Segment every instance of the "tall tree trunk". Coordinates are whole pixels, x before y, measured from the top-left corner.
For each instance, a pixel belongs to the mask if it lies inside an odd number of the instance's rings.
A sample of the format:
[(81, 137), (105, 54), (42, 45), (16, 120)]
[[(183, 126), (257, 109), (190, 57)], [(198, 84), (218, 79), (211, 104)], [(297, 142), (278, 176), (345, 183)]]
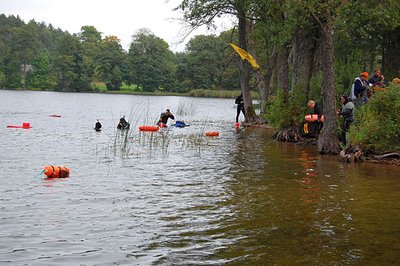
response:
[(314, 59), (316, 51), (317, 45), (317, 39), (319, 39), (318, 27), (312, 27), (305, 29), (300, 30), (294, 35), (293, 44), (293, 62), (291, 74), (292, 78), (292, 88), (299, 88), (305, 94), (307, 101), (309, 98), (310, 82), (312, 77), (314, 73)]
[(286, 43), (283, 47), (281, 47), (278, 53), (278, 64), (279, 68), (278, 77), (278, 84), (279, 88), (283, 91), (284, 99), (284, 104), (288, 103), (289, 87), (289, 76), (288, 78), (289, 68), (288, 59), (290, 51), (287, 47)]
[(320, 26), (321, 33), (322, 63), (322, 70), (323, 80), (322, 84), (323, 88), (324, 112), (324, 124), (323, 129), (318, 139), (318, 152), (325, 154), (338, 154), (340, 150), (339, 142), (337, 134), (336, 103), (335, 77), (333, 57), (333, 28), (328, 23)]
[[(240, 79), (241, 91), (242, 89), (245, 111), (245, 121), (251, 123), (256, 122), (257, 118), (252, 102), (252, 100), (250, 92), (249, 79), (250, 68), (249, 63), (241, 59), (239, 64), (241, 72)], [(247, 37), (248, 33), (247, 31), (248, 23), (244, 13), (242, 10), (238, 10), (239, 37), (239, 44), (241, 48), (247, 51)]]
[(382, 67), (382, 72), (387, 80), (390, 81), (394, 78), (400, 78), (400, 26), (394, 30), (387, 32), (386, 37), (383, 44)]
[(266, 111), (265, 106), (268, 101), (271, 94), (270, 87), (272, 77), (276, 63), (277, 55), (275, 47), (274, 48), (271, 54), (267, 63), (267, 68), (266, 68), (264, 76), (262, 75), (261, 71), (257, 71), (256, 73), (257, 85), (259, 93), (261, 98), (260, 111), (260, 116), (264, 115)]

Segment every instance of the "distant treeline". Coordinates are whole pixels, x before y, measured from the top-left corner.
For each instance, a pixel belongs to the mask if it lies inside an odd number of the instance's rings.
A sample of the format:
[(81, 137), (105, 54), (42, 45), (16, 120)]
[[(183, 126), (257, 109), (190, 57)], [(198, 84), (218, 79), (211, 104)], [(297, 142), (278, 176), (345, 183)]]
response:
[(26, 23), (17, 16), (0, 14), (0, 88), (7, 89), (25, 89), (71, 91), (95, 91), (102, 90), (117, 91), (124, 89), (151, 92), (157, 91), (166, 92), (187, 92), (193, 89), (240, 90), (238, 62), (238, 57), (232, 57), (233, 53), (228, 43), (232, 41), (230, 32), (223, 33), (219, 36), (212, 35), (208, 36), (201, 35), (193, 37), (187, 45), (185, 52), (173, 53), (166, 42), (145, 29), (139, 30), (133, 37), (128, 51), (123, 49), (117, 36), (104, 36), (93, 26), (82, 26), (80, 33), (72, 34), (41, 22), (30, 21)]

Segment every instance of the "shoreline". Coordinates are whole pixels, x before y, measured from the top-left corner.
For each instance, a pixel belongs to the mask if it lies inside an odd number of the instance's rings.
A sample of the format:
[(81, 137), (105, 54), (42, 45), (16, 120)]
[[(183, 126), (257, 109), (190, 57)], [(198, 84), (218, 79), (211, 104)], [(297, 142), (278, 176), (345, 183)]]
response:
[[(207, 98), (235, 99), (241, 92), (239, 90), (210, 90), (200, 89), (192, 90), (188, 92), (181, 93), (177, 92), (165, 92), (157, 91), (153, 92), (137, 91), (128, 90), (110, 91), (64, 91), (50, 90), (28, 89), (9, 89), (3, 88), (0, 90), (13, 91), (24, 91), (47, 92), (75, 93), (87, 93), (100, 94), (123, 95), (133, 95), (156, 96), (177, 96), (184, 97)], [(252, 96), (254, 100), (259, 100), (258, 93), (253, 91)]]

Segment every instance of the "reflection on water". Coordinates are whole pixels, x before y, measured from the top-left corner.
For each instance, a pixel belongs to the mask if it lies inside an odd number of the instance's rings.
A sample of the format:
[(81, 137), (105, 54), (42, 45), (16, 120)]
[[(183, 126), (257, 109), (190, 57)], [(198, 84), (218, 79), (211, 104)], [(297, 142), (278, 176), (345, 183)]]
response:
[[(114, 264), (135, 265), (163, 264), (170, 265), (214, 264), (245, 265), (397, 265), (400, 258), (399, 192), (398, 169), (394, 167), (364, 164), (343, 164), (334, 157), (320, 156), (315, 151), (315, 147), (305, 147), (287, 143), (279, 143), (271, 141), (272, 131), (263, 129), (234, 129), (234, 119), (236, 112), (233, 100), (61, 93), (0, 91), (1, 100), (0, 145), (0, 194), (0, 262), (12, 265), (110, 265)], [(176, 111), (179, 106), (195, 106), (191, 112), (183, 112), (179, 119), (191, 123), (189, 128), (173, 128), (153, 135), (136, 131), (138, 125), (152, 123), (166, 107)], [(72, 171), (69, 179), (46, 179), (37, 176), (42, 167), (50, 163), (68, 166)], [(121, 114), (128, 116), (134, 130), (122, 135), (115, 128)], [(26, 121), (33, 126), (31, 130), (7, 129), (7, 124), (19, 124)], [(208, 130), (221, 132), (219, 138), (205, 138), (202, 133)], [(93, 125), (97, 118), (102, 120), (103, 132), (94, 132)], [(48, 117), (51, 113), (63, 114), (59, 119)]]

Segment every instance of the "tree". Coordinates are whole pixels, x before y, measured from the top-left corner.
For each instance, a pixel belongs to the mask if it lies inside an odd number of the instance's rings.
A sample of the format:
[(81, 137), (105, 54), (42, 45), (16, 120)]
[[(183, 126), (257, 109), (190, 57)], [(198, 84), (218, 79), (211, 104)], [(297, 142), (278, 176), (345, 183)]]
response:
[(337, 126), (336, 111), (337, 107), (336, 102), (335, 76), (334, 63), (333, 32), (334, 34), (336, 20), (338, 16), (338, 12), (340, 7), (345, 4), (343, 0), (325, 0), (313, 2), (308, 1), (305, 7), (311, 14), (317, 23), (319, 28), (321, 39), (321, 60), (323, 80), (322, 83), (322, 89), (324, 104), (324, 114), (325, 118), (323, 130), (318, 139), (318, 150), (320, 153), (331, 154), (337, 154), (340, 152), (340, 148), (337, 133)]
[(81, 31), (78, 35), (80, 42), (80, 48), (81, 46), (83, 64), (89, 79), (92, 81), (94, 79), (96, 66), (97, 64), (96, 59), (100, 51), (101, 38), (101, 33), (93, 26), (81, 26)]
[(120, 40), (115, 36), (106, 36), (101, 44), (101, 51), (97, 59), (98, 63), (97, 70), (101, 79), (106, 85), (108, 90), (119, 90), (122, 84), (124, 75), (124, 70), (126, 66), (126, 55), (120, 44)]
[[(221, 1), (214, 0), (212, 1), (190, 0), (183, 0), (176, 10), (181, 9), (184, 13), (184, 18), (194, 30), (195, 29), (206, 24), (209, 27), (213, 27), (215, 18), (228, 14), (235, 15), (238, 20), (239, 47), (247, 51), (248, 35), (251, 28), (251, 21), (250, 19), (253, 8), (252, 2), (247, 0), (237, 0), (231, 1), (227, 0)], [(249, 78), (250, 68), (247, 62), (240, 60), (240, 84), (243, 95), (244, 102), (246, 113), (246, 122), (255, 122), (257, 119), (252, 102), (250, 93)]]
[(54, 60), (52, 64), (52, 68), (56, 76), (57, 82), (57, 89), (64, 91), (75, 91), (90, 90), (90, 80), (88, 77), (86, 69), (83, 63), (82, 52), (79, 40), (76, 35), (65, 34), (63, 37), (58, 40), (57, 45), (57, 49)]
[(176, 67), (173, 54), (169, 49), (168, 43), (156, 36), (147, 29), (140, 29), (133, 37), (128, 53), (129, 63), (130, 82), (139, 85), (137, 86), (145, 91), (166, 90), (171, 91), (175, 84), (175, 75)]
[(41, 52), (33, 59), (32, 66), (32, 70), (28, 73), (27, 80), (27, 84), (32, 88), (48, 89), (51, 85), (49, 71), (49, 57), (47, 52)]
[(192, 88), (203, 89), (212, 89), (221, 84), (221, 64), (223, 53), (224, 44), (215, 36), (198, 35), (191, 39), (187, 44), (186, 48), (188, 55), (188, 61), (186, 73)]

